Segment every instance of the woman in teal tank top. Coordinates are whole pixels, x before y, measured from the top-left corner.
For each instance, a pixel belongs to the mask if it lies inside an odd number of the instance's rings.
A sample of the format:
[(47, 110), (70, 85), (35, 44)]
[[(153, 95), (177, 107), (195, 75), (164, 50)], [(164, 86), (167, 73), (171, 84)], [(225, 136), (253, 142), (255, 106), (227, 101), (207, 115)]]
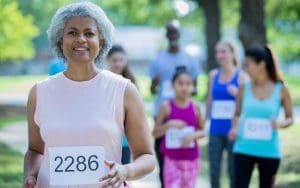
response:
[[(240, 88), (238, 93), (236, 111), (232, 128), (229, 134), (230, 139), (235, 139), (234, 151), (235, 181), (236, 188), (248, 188), (250, 181), (252, 172), (256, 164), (258, 165), (259, 175), (259, 188), (270, 188), (274, 186), (275, 178), (279, 165), (281, 156), (279, 135), (277, 130), (290, 126), (293, 122), (293, 117), (291, 99), (289, 92), (284, 84), (278, 68), (271, 51), (268, 47), (250, 49), (246, 51), (245, 67), (252, 81), (246, 84)], [(285, 113), (285, 119), (281, 121), (277, 120), (281, 106), (283, 106)]]

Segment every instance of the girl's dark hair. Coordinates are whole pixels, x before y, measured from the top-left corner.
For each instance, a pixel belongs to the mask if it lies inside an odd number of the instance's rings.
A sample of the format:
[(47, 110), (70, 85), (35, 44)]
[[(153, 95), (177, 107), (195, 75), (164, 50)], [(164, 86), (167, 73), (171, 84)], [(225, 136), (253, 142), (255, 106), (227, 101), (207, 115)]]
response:
[(265, 62), (266, 66), (267, 73), (270, 79), (275, 82), (283, 82), (283, 78), (279, 68), (276, 60), (274, 57), (272, 50), (267, 46), (263, 47), (259, 47), (253, 48), (246, 50), (245, 55), (247, 57), (249, 57), (253, 59), (256, 64), (258, 64), (262, 62), (263, 61)]
[[(128, 79), (131, 80), (132, 83), (136, 85), (136, 80), (134, 76), (129, 68), (128, 63), (124, 68), (121, 74), (123, 77)], [(122, 53), (126, 55), (126, 52), (124, 48), (120, 45), (113, 45), (109, 52), (108, 51), (107, 57), (111, 57), (114, 53)]]
[(172, 78), (172, 83), (174, 83), (177, 79), (178, 77), (184, 74), (190, 76), (192, 78), (191, 74), (185, 69), (187, 68), (179, 67), (176, 69), (176, 71)]

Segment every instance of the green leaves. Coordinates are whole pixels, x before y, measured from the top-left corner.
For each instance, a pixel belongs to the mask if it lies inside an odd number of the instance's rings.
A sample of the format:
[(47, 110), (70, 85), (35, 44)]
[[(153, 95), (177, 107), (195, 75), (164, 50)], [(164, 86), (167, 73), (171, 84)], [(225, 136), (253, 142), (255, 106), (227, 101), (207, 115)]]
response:
[(33, 38), (38, 35), (39, 31), (37, 27), (33, 25), (33, 20), (32, 16), (23, 16), (19, 10), (16, 2), (12, 1), (8, 2), (9, 1), (0, 0), (0, 50), (0, 62), (7, 60), (11, 60), (26, 59), (32, 58), (34, 55), (34, 50), (32, 42)]

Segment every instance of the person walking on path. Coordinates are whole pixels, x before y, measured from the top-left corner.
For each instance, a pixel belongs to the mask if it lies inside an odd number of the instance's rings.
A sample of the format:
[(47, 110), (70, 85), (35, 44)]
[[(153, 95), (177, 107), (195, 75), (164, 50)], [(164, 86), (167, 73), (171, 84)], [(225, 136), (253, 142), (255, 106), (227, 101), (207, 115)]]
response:
[[(142, 101), (135, 86), (129, 80), (105, 70), (98, 69), (95, 64), (96, 60), (102, 62), (111, 46), (113, 35), (113, 26), (101, 8), (91, 2), (81, 2), (67, 5), (57, 10), (51, 22), (48, 32), (50, 43), (59, 57), (64, 58), (68, 65), (66, 71), (55, 75), (37, 84), (31, 89), (28, 100), (28, 131), (29, 145), (24, 160), (24, 187), (29, 188), (64, 187), (101, 188), (112, 187), (126, 187), (126, 181), (137, 179), (149, 173), (154, 170), (155, 164), (151, 142), (151, 136)], [(121, 164), (122, 135), (125, 130), (133, 156), (133, 162), (126, 165)]]
[(200, 154), (199, 147), (197, 143), (197, 139), (204, 136), (203, 125), (200, 108), (196, 103), (191, 100), (191, 96), (193, 91), (193, 77), (189, 75), (189, 73), (185, 71), (178, 71), (174, 76), (172, 80), (172, 84), (176, 94), (175, 99), (166, 102), (162, 105), (156, 120), (156, 124), (153, 132), (154, 138), (163, 138), (160, 146), (160, 150), (164, 157), (164, 169), (163, 173), (164, 177), (164, 187), (169, 188), (177, 187), (188, 188), (195, 188), (197, 179), (200, 171)]
[[(272, 188), (275, 184), (275, 177), (279, 166), (281, 155), (279, 135), (279, 130), (286, 128), (293, 124), (293, 117), (291, 97), (289, 91), (283, 81), (281, 74), (271, 50), (268, 46), (253, 48), (246, 51), (245, 67), (252, 81), (239, 88), (237, 99), (235, 116), (231, 130), (229, 135), (231, 139), (235, 139), (234, 151), (235, 173), (235, 182), (236, 188), (248, 188), (250, 183), (251, 176), (255, 165), (258, 165), (259, 177), (259, 188)], [(281, 106), (283, 106), (285, 114), (285, 120), (277, 120)]]
[[(197, 78), (199, 71), (199, 66), (195, 59), (182, 50), (180, 47), (179, 38), (180, 40), (180, 24), (178, 20), (173, 20), (166, 25), (166, 36), (168, 40), (168, 50), (162, 51), (150, 65), (150, 76), (152, 80), (151, 85), (151, 94), (157, 94), (155, 102), (154, 113), (154, 119), (157, 117), (161, 104), (165, 101), (172, 99), (175, 95), (174, 91), (172, 87), (171, 80), (173, 76), (177, 69), (185, 69), (192, 75), (195, 86), (194, 88), (196, 92)], [(159, 146), (162, 139), (159, 138), (155, 140), (155, 149), (160, 169), (160, 179), (163, 188), (163, 157), (159, 150)]]
[(231, 121), (234, 115), (235, 101), (238, 89), (245, 81), (245, 74), (237, 67), (238, 63), (236, 58), (234, 46), (229, 42), (224, 40), (217, 43), (216, 48), (216, 59), (219, 65), (217, 69), (212, 70), (209, 74), (207, 91), (206, 106), (206, 119), (210, 119), (209, 142), (208, 148), (209, 156), (210, 181), (212, 188), (220, 188), (220, 175), (224, 150), (227, 150), (228, 170), (228, 176), (230, 180), (230, 188), (234, 187), (233, 157), (232, 152), (233, 142), (228, 139), (228, 134), (231, 127)]

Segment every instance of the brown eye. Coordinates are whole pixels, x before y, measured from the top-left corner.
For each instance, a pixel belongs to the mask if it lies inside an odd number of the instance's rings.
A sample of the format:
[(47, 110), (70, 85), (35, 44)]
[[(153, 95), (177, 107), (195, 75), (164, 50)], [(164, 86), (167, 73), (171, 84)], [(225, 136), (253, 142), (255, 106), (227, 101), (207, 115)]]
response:
[(95, 34), (92, 32), (88, 32), (84, 35), (86, 35), (86, 37), (90, 38), (94, 36)]
[(76, 36), (76, 32), (74, 31), (69, 31), (67, 34), (70, 36), (75, 37)]

